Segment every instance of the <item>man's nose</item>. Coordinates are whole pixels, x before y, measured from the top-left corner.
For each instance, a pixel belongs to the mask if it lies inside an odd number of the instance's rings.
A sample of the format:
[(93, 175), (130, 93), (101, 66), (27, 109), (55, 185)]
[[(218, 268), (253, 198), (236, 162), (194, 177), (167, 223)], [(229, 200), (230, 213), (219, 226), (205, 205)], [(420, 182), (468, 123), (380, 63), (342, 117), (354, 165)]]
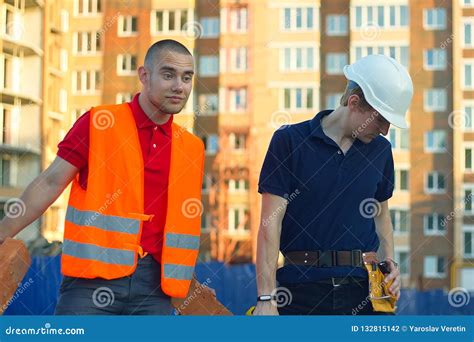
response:
[(183, 90), (184, 83), (183, 82), (180, 78), (176, 78), (176, 81), (174, 85), (173, 86), (173, 91), (180, 92), (184, 91)]

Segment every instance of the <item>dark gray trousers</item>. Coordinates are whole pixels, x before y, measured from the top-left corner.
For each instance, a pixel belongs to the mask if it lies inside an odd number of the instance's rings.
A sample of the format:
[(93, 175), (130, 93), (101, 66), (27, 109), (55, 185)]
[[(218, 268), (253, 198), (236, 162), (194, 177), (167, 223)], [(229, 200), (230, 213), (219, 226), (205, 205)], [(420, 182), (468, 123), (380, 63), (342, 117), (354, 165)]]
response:
[(151, 255), (147, 255), (146, 257), (139, 259), (135, 272), (129, 276), (111, 280), (107, 280), (100, 278), (91, 279), (77, 278), (64, 276), (60, 289), (59, 298), (55, 311), (55, 315), (171, 315), (172, 309), (170, 298), (161, 289), (161, 265), (155, 261)]

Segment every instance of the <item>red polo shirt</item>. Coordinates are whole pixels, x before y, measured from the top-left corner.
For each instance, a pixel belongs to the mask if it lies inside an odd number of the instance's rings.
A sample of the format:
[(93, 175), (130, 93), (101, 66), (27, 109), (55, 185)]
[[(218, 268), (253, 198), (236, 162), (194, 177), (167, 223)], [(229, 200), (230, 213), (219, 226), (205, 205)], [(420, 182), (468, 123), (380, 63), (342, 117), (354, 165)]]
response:
[[(170, 165), (171, 143), (171, 125), (173, 121), (172, 115), (166, 124), (156, 125), (145, 113), (139, 105), (137, 94), (129, 104), (134, 116), (137, 127), (144, 163), (144, 207), (146, 214), (155, 215), (153, 221), (144, 223), (141, 239), (141, 245), (144, 251), (152, 255), (157, 262), (161, 262), (162, 243), (164, 227), (166, 218), (168, 178)], [(77, 121), (65, 137), (63, 141), (59, 143), (57, 155), (80, 169), (79, 181), (84, 190), (87, 186), (89, 141), (90, 112), (85, 112)]]

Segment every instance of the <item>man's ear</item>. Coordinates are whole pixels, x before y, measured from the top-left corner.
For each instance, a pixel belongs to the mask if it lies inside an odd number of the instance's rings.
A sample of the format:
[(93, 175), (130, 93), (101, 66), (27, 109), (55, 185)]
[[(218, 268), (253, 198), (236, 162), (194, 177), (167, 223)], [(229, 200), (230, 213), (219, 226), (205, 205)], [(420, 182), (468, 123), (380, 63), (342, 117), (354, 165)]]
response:
[(349, 96), (347, 103), (348, 107), (351, 111), (354, 111), (358, 109), (361, 101), (359, 96), (355, 94)]
[(149, 75), (148, 76), (148, 71), (144, 66), (140, 66), (138, 69), (138, 72), (139, 78), (142, 84), (145, 84), (147, 82)]

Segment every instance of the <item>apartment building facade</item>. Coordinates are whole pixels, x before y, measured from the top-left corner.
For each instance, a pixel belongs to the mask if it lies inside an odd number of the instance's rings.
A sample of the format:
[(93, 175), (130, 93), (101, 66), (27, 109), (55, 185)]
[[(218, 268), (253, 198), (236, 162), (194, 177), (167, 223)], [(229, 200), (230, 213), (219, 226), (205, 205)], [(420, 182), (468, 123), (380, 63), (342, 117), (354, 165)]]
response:
[[(437, 1), (386, 0), (382, 3), (371, 0), (293, 1), (275, 0), (196, 0), (192, 1), (80, 0), (41, 3), (36, 1), (2, 0), (2, 104), (4, 138), (2, 146), (2, 201), (17, 197), (25, 184), (54, 158), (57, 143), (79, 115), (96, 104), (128, 102), (140, 88), (136, 69), (142, 62), (148, 47), (155, 41), (166, 38), (177, 39), (194, 52), (197, 73), (193, 92), (185, 110), (174, 119), (202, 138), (206, 147), (205, 174), (203, 185), (201, 261), (218, 260), (232, 263), (255, 261), (257, 232), (260, 220), (260, 196), (257, 191), (259, 173), (272, 133), (281, 126), (307, 120), (323, 109), (336, 108), (346, 84), (342, 67), (368, 54), (380, 53), (394, 57), (409, 69), (416, 89), (408, 117), (409, 129), (391, 128), (387, 137), (392, 144), (395, 166), (395, 191), (389, 205), (395, 232), (395, 259), (399, 260), (404, 286), (426, 289), (453, 286), (473, 287), (473, 211), (470, 199), (474, 188), (472, 128), (473, 90), (473, 6), (469, 0)], [(60, 239), (66, 198), (62, 196), (43, 219), (44, 234), (49, 239)], [(28, 39), (14, 39), (12, 18), (18, 18), (17, 13), (25, 20), (44, 20), (44, 35), (26, 25), (23, 33)], [(44, 84), (43, 91), (30, 89), (35, 84)], [(28, 130), (11, 129), (28, 122)], [(37, 130), (30, 124), (33, 119), (39, 122)]]

